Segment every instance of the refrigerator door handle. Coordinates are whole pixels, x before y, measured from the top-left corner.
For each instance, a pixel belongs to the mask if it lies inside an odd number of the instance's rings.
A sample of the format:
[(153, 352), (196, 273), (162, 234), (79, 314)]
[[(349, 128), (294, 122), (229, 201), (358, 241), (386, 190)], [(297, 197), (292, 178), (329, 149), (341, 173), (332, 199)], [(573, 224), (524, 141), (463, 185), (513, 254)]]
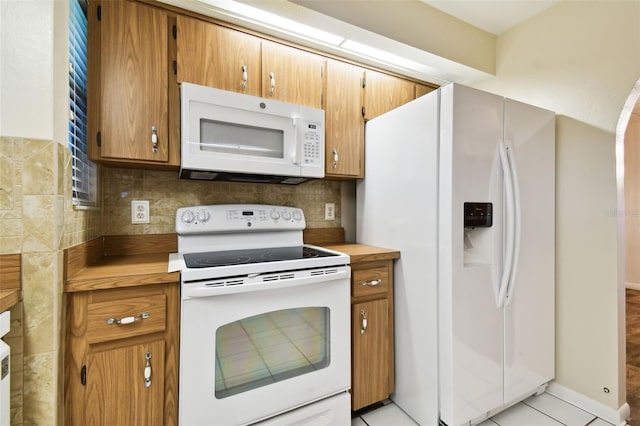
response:
[(514, 228), (514, 248), (512, 257), (511, 268), (508, 287), (507, 286), (504, 303), (508, 306), (511, 302), (511, 298), (513, 294), (516, 282), (516, 275), (520, 249), (521, 235), (521, 208), (519, 183), (513, 147), (510, 141), (506, 140), (505, 143), (507, 158), (510, 166), (514, 204), (513, 218)]
[(515, 208), (515, 200), (513, 187), (514, 185), (507, 145), (503, 140), (498, 140), (498, 150), (504, 178), (505, 200), (506, 209), (504, 217), (505, 219), (505, 241), (506, 247), (503, 257), (503, 265), (498, 295), (497, 305), (500, 307), (504, 306), (507, 291), (509, 284), (513, 261), (515, 240), (515, 216), (514, 212)]

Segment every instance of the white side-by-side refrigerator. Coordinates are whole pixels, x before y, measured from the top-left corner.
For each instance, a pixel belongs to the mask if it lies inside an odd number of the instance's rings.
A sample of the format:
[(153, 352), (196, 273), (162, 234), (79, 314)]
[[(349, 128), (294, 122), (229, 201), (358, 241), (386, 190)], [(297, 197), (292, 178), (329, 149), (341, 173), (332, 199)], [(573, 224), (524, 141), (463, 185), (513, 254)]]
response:
[(435, 426), (440, 421), (448, 426), (476, 424), (516, 402), (541, 391), (554, 376), (555, 114), (549, 111), (457, 84), (449, 84), (366, 123), (365, 179), (357, 183), (357, 240), (361, 243), (401, 250), (401, 256), (395, 266), (395, 384), (394, 402), (422, 426)]

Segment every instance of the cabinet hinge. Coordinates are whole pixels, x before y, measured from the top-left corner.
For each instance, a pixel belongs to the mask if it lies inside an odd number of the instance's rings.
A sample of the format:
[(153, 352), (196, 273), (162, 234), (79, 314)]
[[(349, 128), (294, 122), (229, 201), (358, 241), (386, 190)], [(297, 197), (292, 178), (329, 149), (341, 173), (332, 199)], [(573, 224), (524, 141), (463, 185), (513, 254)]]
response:
[(361, 80), (361, 87), (364, 88), (366, 87), (366, 77), (362, 77)]
[(177, 61), (174, 60), (172, 63), (173, 71), (174, 74), (177, 75)]
[(362, 116), (365, 117), (366, 115), (366, 109), (363, 105), (362, 110)]
[(98, 132), (96, 136), (96, 143), (98, 147), (101, 147), (101, 132)]
[(86, 385), (86, 378), (87, 380), (86, 373), (86, 365), (83, 365), (81, 369), (80, 376), (81, 383), (82, 385)]
[(101, 7), (100, 4), (97, 8), (97, 12), (96, 10), (97, 16), (97, 20), (100, 21), (101, 21)]
[(174, 39), (177, 39), (177, 27), (178, 26), (174, 25), (172, 27), (172, 34)]

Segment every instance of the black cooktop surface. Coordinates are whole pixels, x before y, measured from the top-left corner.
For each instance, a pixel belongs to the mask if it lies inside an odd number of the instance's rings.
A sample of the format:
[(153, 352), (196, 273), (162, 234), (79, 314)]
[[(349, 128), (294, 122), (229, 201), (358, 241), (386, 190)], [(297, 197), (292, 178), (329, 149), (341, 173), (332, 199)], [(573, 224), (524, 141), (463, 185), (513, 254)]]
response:
[(338, 256), (336, 254), (306, 246), (296, 246), (294, 247), (285, 247), (235, 250), (193, 253), (184, 254), (185, 263), (188, 268), (202, 268), (257, 263), (281, 261), (298, 260), (309, 258)]

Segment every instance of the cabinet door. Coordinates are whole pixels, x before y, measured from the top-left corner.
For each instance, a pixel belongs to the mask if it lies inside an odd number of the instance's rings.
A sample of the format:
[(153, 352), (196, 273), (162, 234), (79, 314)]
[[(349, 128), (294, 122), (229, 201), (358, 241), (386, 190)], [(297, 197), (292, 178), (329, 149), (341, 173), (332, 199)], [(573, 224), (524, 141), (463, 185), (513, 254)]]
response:
[(272, 42), (264, 41), (262, 45), (262, 69), (263, 73), (262, 86), (262, 96), (296, 104), (304, 105), (317, 108), (322, 108), (323, 80), (325, 61), (324, 57)]
[[(164, 162), (168, 161), (168, 17), (166, 12), (156, 8), (128, 1), (102, 1), (100, 47), (100, 88), (102, 116), (100, 153), (102, 158)], [(154, 150), (154, 140), (158, 144)]]
[[(97, 352), (90, 352), (87, 357), (86, 386), (85, 424), (98, 425), (162, 425), (164, 421), (164, 339)], [(149, 386), (145, 386), (145, 369), (147, 365), (147, 354), (149, 354), (150, 380)]]
[(325, 112), (325, 124), (326, 128), (325, 137), (325, 176), (364, 178), (364, 120), (362, 114), (364, 69), (353, 65), (333, 60), (327, 60), (327, 90)]
[(430, 86), (422, 84), (417, 84), (416, 82), (415, 87), (415, 97), (416, 99), (431, 92), (437, 88)]
[(367, 70), (365, 77), (364, 103), (365, 109), (364, 116), (365, 120), (371, 119), (410, 101), (415, 98), (415, 86), (413, 82), (371, 70)]
[(389, 338), (391, 332), (388, 321), (389, 317), (387, 298), (367, 302), (352, 304), (352, 410), (356, 410), (383, 400), (390, 395), (390, 367)]
[(178, 67), (177, 66), (178, 82), (188, 82), (256, 96), (261, 96), (261, 39), (244, 33), (192, 18), (178, 15), (177, 23)]

